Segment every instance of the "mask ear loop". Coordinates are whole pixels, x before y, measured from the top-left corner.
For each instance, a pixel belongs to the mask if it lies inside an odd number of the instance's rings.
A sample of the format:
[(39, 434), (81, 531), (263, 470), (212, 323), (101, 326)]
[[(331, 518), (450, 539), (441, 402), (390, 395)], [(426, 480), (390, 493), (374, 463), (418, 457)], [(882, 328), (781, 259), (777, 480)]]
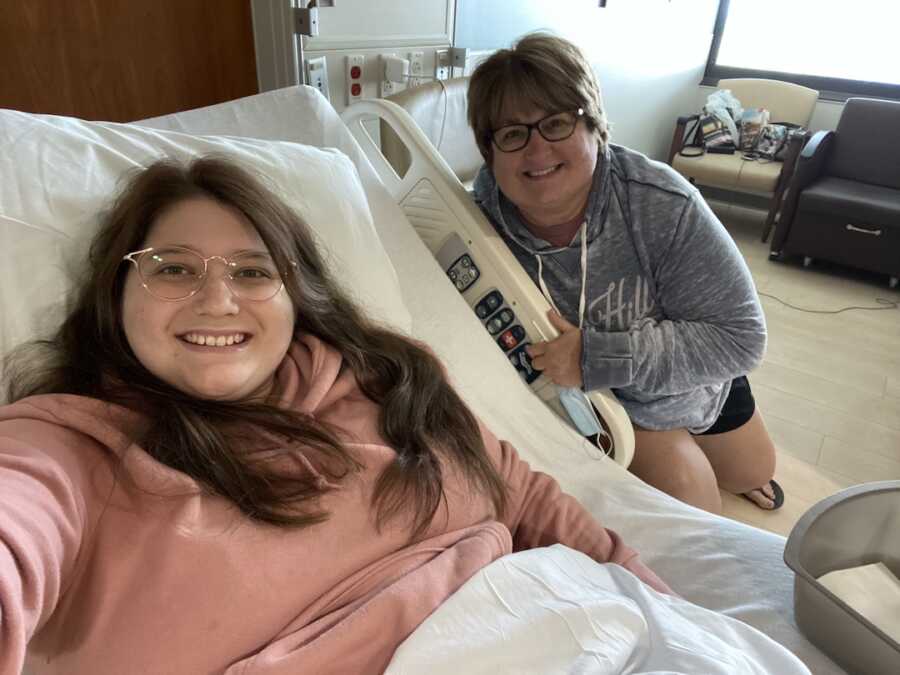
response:
[[(608, 457), (614, 454), (614, 440), (604, 427), (589, 398), (581, 388), (561, 388), (559, 394), (560, 401), (572, 421), (583, 435), (588, 438), (597, 437), (591, 442)], [(578, 321), (579, 329), (583, 329), (583, 320), (586, 303), (587, 249), (587, 220), (580, 227), (581, 260), (581, 285)], [(538, 282), (543, 295), (554, 310), (560, 313), (543, 279), (542, 255), (536, 254), (538, 269)]]

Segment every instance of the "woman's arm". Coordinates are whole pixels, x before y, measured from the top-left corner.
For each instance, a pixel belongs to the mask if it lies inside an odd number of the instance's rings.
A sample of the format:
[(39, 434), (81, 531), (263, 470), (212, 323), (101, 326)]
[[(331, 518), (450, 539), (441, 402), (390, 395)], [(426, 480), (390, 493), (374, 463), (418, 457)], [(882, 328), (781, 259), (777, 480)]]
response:
[(559, 543), (582, 552), (601, 563), (610, 562), (623, 566), (651, 587), (663, 593), (672, 594), (671, 589), (639, 559), (637, 552), (626, 545), (617, 533), (604, 527), (573, 497), (563, 492), (554, 478), (544, 473), (533, 471), (509, 442), (499, 440), (482, 425), (482, 433), (487, 451), (495, 460), (508, 489), (509, 507), (501, 520), (512, 533), (514, 551), (525, 550)]
[(84, 530), (86, 508), (79, 487), (79, 469), (52, 454), (36, 450), (33, 442), (20, 439), (34, 436), (34, 423), (7, 421), (0, 424), (0, 673), (20, 673), (23, 666), (27, 644), (33, 634), (51, 615), (59, 600), (65, 581), (75, 564)]
[[(605, 332), (586, 328), (582, 335), (582, 368), (585, 390), (609, 387), (630, 387), (646, 393), (675, 394), (704, 385), (718, 384), (752, 371), (762, 360), (766, 344), (766, 329), (764, 317), (749, 270), (734, 242), (699, 194), (695, 192), (687, 201), (671, 235), (654, 243), (645, 238), (648, 245), (666, 244), (652, 271), (657, 300), (666, 318), (658, 321), (646, 318), (635, 323), (626, 332)], [(652, 224), (645, 223), (634, 228), (649, 231)]]

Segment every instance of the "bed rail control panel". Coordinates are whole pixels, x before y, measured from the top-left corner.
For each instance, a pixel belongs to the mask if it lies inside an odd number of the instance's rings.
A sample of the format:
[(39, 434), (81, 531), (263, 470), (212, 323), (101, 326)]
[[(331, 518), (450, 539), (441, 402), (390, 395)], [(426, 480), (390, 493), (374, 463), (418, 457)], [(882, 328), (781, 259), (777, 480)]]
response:
[[(541, 373), (532, 366), (531, 359), (524, 347), (528, 345), (526, 329), (519, 322), (513, 308), (507, 303), (500, 289), (492, 288), (479, 297), (472, 299), (467, 298), (476, 315), (501, 349), (506, 353), (511, 363), (525, 382), (530, 384), (539, 378)], [(450, 279), (461, 293), (465, 294), (478, 280), (482, 275), (465, 243), (457, 233), (452, 233), (435, 256)]]
[[(512, 253), (493, 228), (453, 172), (406, 111), (390, 101), (371, 99), (351, 105), (342, 116), (370, 161), (371, 166), (450, 280), (471, 308), (488, 334), (532, 391), (573, 428), (583, 433), (583, 420), (597, 410), (597, 423), (604, 428), (593, 443), (623, 467), (629, 466), (634, 450), (634, 431), (624, 409), (609, 389), (586, 393), (576, 390), (564, 390), (535, 368), (525, 348), (535, 341), (553, 339), (557, 333), (547, 317), (549, 305)], [(363, 123), (373, 118), (390, 125), (410, 154), (410, 165), (402, 176), (391, 166)], [(579, 404), (573, 415), (572, 402)]]

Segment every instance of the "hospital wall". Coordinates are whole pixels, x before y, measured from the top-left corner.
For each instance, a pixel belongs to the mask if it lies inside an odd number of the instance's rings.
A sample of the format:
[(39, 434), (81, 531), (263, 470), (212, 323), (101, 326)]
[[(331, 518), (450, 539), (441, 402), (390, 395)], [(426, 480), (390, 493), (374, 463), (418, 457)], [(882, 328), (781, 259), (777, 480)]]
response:
[[(290, 0), (252, 0), (256, 53), (260, 86), (263, 91), (309, 81), (308, 67), (313, 60), (324, 58), (327, 72), (327, 94), (332, 105), (340, 112), (356, 99), (351, 93), (353, 83), (360, 85), (359, 98), (381, 97), (427, 81), (435, 76), (436, 56), (439, 51), (446, 52), (452, 42), (455, 0), (338, 0), (333, 7), (323, 7), (318, 10), (319, 25), (317, 37), (302, 37), (293, 35)], [(419, 62), (419, 73), (412, 73), (405, 83), (385, 82), (383, 57), (390, 55)], [(351, 79), (348, 72), (351, 65), (359, 66), (359, 77)], [(302, 50), (303, 64), (296, 57)]]
[[(615, 142), (637, 149), (657, 159), (664, 160), (668, 153), (675, 121), (678, 116), (698, 111), (716, 87), (700, 86), (709, 52), (719, 0), (608, 0), (606, 8), (599, 8), (597, 0), (519, 0), (514, 4), (501, 0), (457, 0), (454, 45), (479, 49), (505, 47), (523, 33), (543, 29), (550, 30), (574, 41), (586, 51), (600, 82)], [(812, 131), (835, 128), (843, 108), (843, 102), (819, 100), (809, 125)]]
[(714, 0), (609, 0), (605, 8), (599, 8), (597, 0), (562, 0), (554, 3), (541, 0), (519, 0), (515, 3), (498, 0), (457, 0), (455, 45), (480, 49), (505, 47), (523, 33), (543, 29), (552, 31), (575, 42), (585, 51), (597, 74), (611, 126), (613, 141), (636, 149), (658, 159), (664, 158), (670, 145), (675, 119), (697, 109), (697, 86), (702, 77), (711, 41), (718, 2)]
[[(351, 102), (348, 96), (347, 59), (355, 54), (363, 57), (362, 95), (369, 98), (383, 95), (381, 54), (394, 53), (406, 59), (411, 52), (422, 51), (424, 76), (434, 76), (437, 53), (451, 44), (475, 51), (506, 47), (521, 34), (538, 29), (549, 29), (580, 44), (586, 51), (599, 75), (614, 140), (658, 158), (664, 156), (670, 142), (675, 117), (696, 109), (697, 93), (711, 38), (717, 6), (717, 0), (609, 0), (608, 7), (600, 9), (596, 0), (516, 0), (378, 0), (339, 0), (334, 6), (319, 9), (319, 37), (303, 38), (304, 61), (323, 55), (327, 61), (329, 98), (339, 112)], [(288, 40), (296, 39), (283, 31), (290, 23), (282, 3), (253, 0), (261, 90), (297, 83), (299, 71), (291, 82)], [(280, 58), (271, 59), (266, 45), (274, 39), (283, 41)], [(280, 68), (282, 79), (266, 80), (266, 73)]]
[[(304, 61), (324, 56), (327, 66), (327, 79), (330, 102), (339, 112), (352, 102), (347, 70), (350, 57), (362, 58), (361, 97), (379, 97), (415, 84), (392, 84), (385, 89), (382, 57), (391, 53), (406, 59), (420, 52), (422, 82), (435, 75), (438, 55), (451, 45), (470, 49), (469, 69), (485, 52), (504, 47), (526, 32), (545, 29), (575, 41), (586, 51), (600, 82), (614, 142), (629, 146), (657, 159), (666, 159), (676, 117), (698, 111), (713, 88), (700, 85), (709, 51), (718, 4), (718, 0), (608, 0), (607, 7), (599, 8), (597, 0), (516, 0), (378, 0), (339, 0), (334, 6), (319, 9), (319, 37), (302, 38)], [(290, 0), (252, 0), (260, 90), (297, 84), (302, 78), (290, 16)], [(812, 130), (835, 128), (843, 104), (819, 101), (811, 123)], [(461, 75), (468, 71), (457, 69), (452, 74)]]

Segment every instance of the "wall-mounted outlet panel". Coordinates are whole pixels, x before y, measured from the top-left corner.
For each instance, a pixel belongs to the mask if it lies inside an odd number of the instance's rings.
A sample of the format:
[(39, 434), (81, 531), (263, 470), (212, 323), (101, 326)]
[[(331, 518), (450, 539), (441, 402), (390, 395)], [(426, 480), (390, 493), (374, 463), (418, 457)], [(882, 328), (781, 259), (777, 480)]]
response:
[(309, 85), (318, 89), (326, 99), (330, 99), (327, 68), (327, 61), (325, 56), (319, 56), (307, 59), (307, 81)]
[(451, 78), (451, 66), (449, 50), (447, 49), (439, 49), (435, 51), (435, 65), (434, 76), (436, 80), (445, 80)]
[(410, 63), (410, 73), (409, 86), (415, 87), (424, 83), (424, 51), (412, 51), (408, 53), (407, 57)]
[(386, 73), (385, 61), (390, 57), (397, 58), (400, 56), (396, 53), (383, 53), (379, 55), (378, 77), (379, 75), (379, 97), (383, 98), (407, 89), (408, 79), (402, 82), (393, 81), (388, 79)]
[(365, 57), (360, 54), (346, 56), (345, 82), (347, 106), (363, 98), (363, 86), (365, 71)]

